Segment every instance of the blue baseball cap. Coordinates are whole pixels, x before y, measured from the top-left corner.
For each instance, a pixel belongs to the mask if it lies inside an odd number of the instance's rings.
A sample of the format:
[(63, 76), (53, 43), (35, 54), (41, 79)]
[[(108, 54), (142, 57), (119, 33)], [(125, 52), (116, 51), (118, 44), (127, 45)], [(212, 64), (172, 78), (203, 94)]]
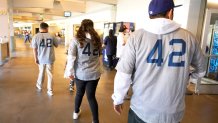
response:
[(163, 12), (165, 12), (176, 7), (182, 6), (183, 5), (179, 5), (175, 6), (174, 1), (172, 0), (151, 0), (150, 4), (149, 5), (149, 10), (148, 8), (149, 15), (154, 15), (159, 14)]

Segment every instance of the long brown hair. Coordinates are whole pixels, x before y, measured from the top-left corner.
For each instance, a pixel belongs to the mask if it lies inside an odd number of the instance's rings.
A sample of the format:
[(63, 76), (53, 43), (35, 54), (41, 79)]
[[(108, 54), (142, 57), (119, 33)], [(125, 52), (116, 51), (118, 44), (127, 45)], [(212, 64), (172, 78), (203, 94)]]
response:
[(83, 48), (84, 46), (83, 42), (85, 41), (86, 37), (86, 33), (89, 33), (91, 36), (91, 40), (94, 46), (98, 49), (102, 48), (101, 47), (101, 41), (99, 36), (95, 30), (94, 28), (94, 24), (92, 20), (88, 19), (84, 19), (81, 23), (81, 25), (76, 35), (76, 37), (79, 43), (80, 43), (80, 47)]

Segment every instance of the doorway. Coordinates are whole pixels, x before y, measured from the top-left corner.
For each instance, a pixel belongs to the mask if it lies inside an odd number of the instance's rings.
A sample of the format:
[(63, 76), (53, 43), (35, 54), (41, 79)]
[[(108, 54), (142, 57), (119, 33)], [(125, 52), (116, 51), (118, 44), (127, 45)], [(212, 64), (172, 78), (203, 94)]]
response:
[(206, 11), (205, 22), (202, 41), (202, 48), (206, 58), (206, 64), (207, 69), (205, 77), (202, 79), (201, 84), (218, 84), (218, 9), (207, 9)]
[(36, 35), (39, 31), (39, 28), (35, 28), (35, 33)]

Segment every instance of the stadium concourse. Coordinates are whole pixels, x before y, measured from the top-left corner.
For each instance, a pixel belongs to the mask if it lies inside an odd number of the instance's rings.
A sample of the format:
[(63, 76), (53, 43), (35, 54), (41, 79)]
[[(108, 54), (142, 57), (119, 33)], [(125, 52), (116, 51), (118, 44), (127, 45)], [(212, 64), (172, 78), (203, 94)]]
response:
[[(12, 55), (12, 60), (11, 60), (2, 66), (0, 66), (0, 123), (92, 123), (91, 114), (88, 103), (86, 97), (84, 99), (82, 103), (82, 111), (81, 115), (78, 120), (73, 120), (72, 115), (74, 108), (74, 100), (75, 92), (69, 92), (69, 80), (63, 78), (64, 68), (66, 59), (65, 50), (64, 46), (61, 46), (56, 49), (56, 61), (54, 65), (54, 96), (50, 97), (46, 94), (46, 81), (44, 82), (43, 87), (43, 91), (40, 93), (36, 91), (35, 83), (37, 78), (38, 71), (38, 67), (34, 62), (32, 50), (29, 44), (24, 44), (22, 40), (17, 38), (16, 43), (17, 46), (15, 51)], [(114, 111), (111, 96), (113, 92), (113, 81), (116, 71), (109, 71), (103, 67), (103, 73), (98, 86), (96, 94), (99, 106), (99, 115), (101, 123), (127, 123), (129, 102), (128, 100), (125, 102), (123, 111), (121, 116), (116, 115)], [(182, 123), (218, 123), (218, 95), (186, 95), (186, 110), (184, 118)]]

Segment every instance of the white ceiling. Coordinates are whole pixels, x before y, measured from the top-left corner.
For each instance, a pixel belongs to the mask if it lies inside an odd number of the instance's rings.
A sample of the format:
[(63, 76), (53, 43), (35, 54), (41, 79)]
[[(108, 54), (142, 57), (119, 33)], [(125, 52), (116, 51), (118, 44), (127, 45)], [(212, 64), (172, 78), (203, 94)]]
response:
[(53, 20), (53, 17), (57, 18), (57, 16), (63, 19), (64, 11), (70, 11), (73, 13), (86, 13), (87, 3), (93, 2), (97, 2), (103, 4), (115, 5), (117, 4), (117, 0), (13, 0), (13, 9), (14, 21), (17, 22), (17, 21), (28, 22), (51, 20)]
[(214, 9), (218, 9), (218, 0), (207, 0), (207, 8)]
[[(63, 15), (64, 15), (64, 11), (71, 11), (73, 15), (75, 14), (79, 15), (78, 14), (86, 13), (87, 12), (87, 8), (91, 8), (86, 6), (91, 4), (88, 3), (95, 3), (97, 2), (101, 4), (116, 5), (118, 0), (13, 0), (13, 9), (14, 21), (30, 22), (51, 20), (59, 18), (64, 18)], [(207, 8), (214, 9), (218, 9), (218, 0), (207, 0)], [(95, 7), (94, 4), (92, 4), (92, 7)]]

